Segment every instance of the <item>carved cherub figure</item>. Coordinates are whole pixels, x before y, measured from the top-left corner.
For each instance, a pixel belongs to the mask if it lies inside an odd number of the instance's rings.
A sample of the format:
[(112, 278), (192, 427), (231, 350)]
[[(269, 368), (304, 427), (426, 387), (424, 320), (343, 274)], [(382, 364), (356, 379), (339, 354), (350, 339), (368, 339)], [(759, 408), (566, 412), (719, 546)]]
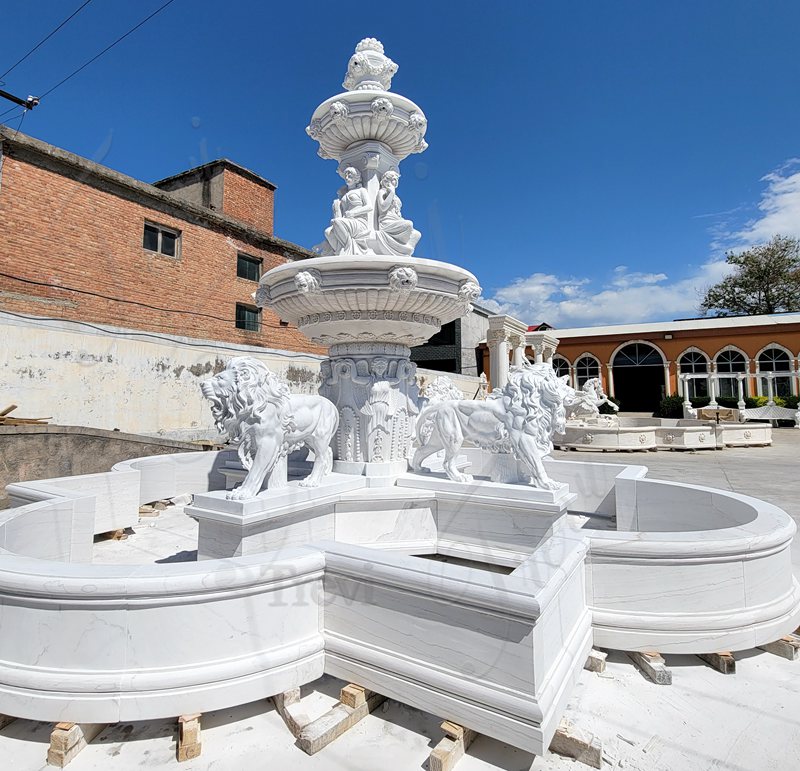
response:
[(380, 188), (377, 194), (376, 204), (378, 216), (378, 230), (376, 234), (376, 238), (378, 245), (377, 252), (382, 254), (399, 255), (412, 255), (415, 247), (421, 236), (420, 232), (413, 228), (413, 222), (403, 218), (401, 214), (402, 202), (396, 192), (400, 176), (397, 171), (389, 170), (384, 173), (381, 178)]
[(347, 186), (340, 190), (338, 198), (333, 202), (330, 226), (325, 231), (325, 241), (320, 248), (322, 255), (354, 255), (370, 253), (367, 241), (370, 231), (370, 220), (372, 209), (366, 191), (361, 185), (361, 174), (355, 167), (347, 167), (342, 174)]

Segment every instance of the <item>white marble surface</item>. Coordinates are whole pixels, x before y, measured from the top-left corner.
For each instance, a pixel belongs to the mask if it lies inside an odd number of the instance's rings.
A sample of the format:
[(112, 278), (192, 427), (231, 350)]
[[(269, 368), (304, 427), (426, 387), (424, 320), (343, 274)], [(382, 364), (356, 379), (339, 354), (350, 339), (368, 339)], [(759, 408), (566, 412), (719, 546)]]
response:
[(0, 625), (16, 633), (0, 635), (0, 709), (7, 714), (41, 720), (84, 722), (116, 722), (203, 711), (266, 696), (320, 676), (324, 664), (319, 602), (324, 561), (318, 550), (303, 549), (231, 561), (143, 566), (88, 566), (66, 565), (5, 555), (0, 563)]
[(717, 424), (713, 421), (689, 419), (629, 418), (623, 417), (607, 423), (575, 422), (568, 423), (564, 432), (553, 437), (555, 445), (562, 449), (579, 449), (596, 451), (641, 450), (708, 450), (739, 446), (766, 446), (772, 443), (771, 426), (767, 423), (723, 423)]
[[(646, 479), (644, 467), (552, 461), (548, 472), (580, 490), (573, 499), (594, 516), (605, 516), (613, 499), (619, 525), (651, 529), (606, 531), (566, 526), (563, 505), (531, 500), (532, 487), (517, 487), (504, 498), (505, 485), (490, 483), (462, 486), (432, 475), (404, 476), (396, 487), (369, 489), (365, 478), (332, 476), (316, 493), (291, 489), (243, 502), (225, 501), (222, 491), (196, 495), (195, 509), (218, 512), (206, 522), (262, 532), (250, 544), (259, 550), (336, 537), (373, 543), (376, 548), (336, 543), (199, 563), (138, 566), (68, 564), (91, 538), (95, 496), (84, 496), (42, 480), (27, 492), (31, 502), (3, 513), (0, 525), (0, 626), (18, 631), (0, 639), (0, 712), (41, 719), (114, 722), (205, 710), (255, 699), (319, 676), (324, 668), (381, 690), (534, 751), (554, 726), (588, 644), (624, 649), (653, 647), (666, 652), (741, 650), (776, 638), (800, 624), (800, 593), (790, 571), (789, 544), (796, 528), (784, 512), (759, 500), (717, 490)], [(137, 473), (141, 485), (160, 478), (159, 462), (173, 475), (177, 458), (185, 472), (183, 484), (209, 483), (228, 454), (198, 453), (131, 463), (110, 475)], [(517, 568), (511, 576), (427, 561), (404, 554), (437, 552)], [(322, 636), (329, 603), (322, 599), (323, 574), (333, 563), (331, 624), (339, 626)], [(448, 666), (435, 658), (451, 650), (454, 639), (470, 639)], [(489, 662), (483, 683), (467, 669)], [(10, 546), (48, 559), (35, 559), (8, 552)], [(91, 490), (117, 489), (110, 479)], [(160, 487), (164, 497), (185, 491)], [(480, 464), (479, 451), (466, 451)]]
[(540, 754), (547, 747), (560, 711), (560, 700), (570, 692), (566, 686), (580, 672), (590, 643), (589, 622), (583, 599), (582, 543), (573, 541), (566, 548), (564, 565), (540, 565), (534, 579), (525, 574), (507, 576), (458, 566), (393, 555), (376, 556), (372, 550), (338, 544), (319, 544), (326, 552), (325, 606), (326, 666), (337, 676), (348, 677), (388, 695)]

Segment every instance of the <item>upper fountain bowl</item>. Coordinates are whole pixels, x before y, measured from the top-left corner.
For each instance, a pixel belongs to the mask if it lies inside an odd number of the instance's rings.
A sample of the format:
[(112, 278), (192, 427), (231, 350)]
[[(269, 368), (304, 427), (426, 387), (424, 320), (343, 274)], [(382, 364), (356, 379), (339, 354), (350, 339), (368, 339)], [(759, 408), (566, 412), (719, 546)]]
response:
[(385, 342), (411, 346), (423, 344), (446, 323), (468, 313), (481, 290), (473, 274), (455, 265), (427, 259), (377, 255), (368, 258), (340, 256), (315, 258), (281, 265), (265, 273), (255, 294), (256, 303), (261, 307), (271, 307), (282, 319), (296, 324), (307, 337), (324, 346), (353, 342)]

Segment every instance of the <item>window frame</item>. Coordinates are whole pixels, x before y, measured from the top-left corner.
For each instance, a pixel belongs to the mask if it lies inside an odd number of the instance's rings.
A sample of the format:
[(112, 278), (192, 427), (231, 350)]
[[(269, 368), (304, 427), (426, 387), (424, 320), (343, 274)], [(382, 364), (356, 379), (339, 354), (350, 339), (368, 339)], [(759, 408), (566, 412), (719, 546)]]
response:
[[(575, 359), (574, 365), (575, 377), (575, 384), (578, 390), (582, 389), (584, 384), (591, 379), (597, 378), (602, 380), (602, 370), (600, 361), (597, 357), (590, 353), (584, 353)], [(582, 364), (583, 361), (590, 361), (592, 365)]]
[[(261, 277), (263, 274), (263, 258), (260, 258), (242, 251), (237, 251), (237, 270), (236, 274), (238, 278), (249, 281), (259, 282)], [(239, 271), (240, 261), (249, 263), (253, 265), (257, 266), (257, 278), (253, 279), (248, 276), (241, 275)]]
[[(241, 331), (252, 332), (261, 332), (262, 328), (262, 309), (245, 303), (238, 303), (237, 301), (235, 308), (235, 327)], [(256, 328), (252, 328), (247, 326), (240, 326), (240, 322), (239, 311), (241, 309), (256, 314), (257, 324)]]
[[(156, 254), (171, 259), (181, 259), (182, 247), (182, 231), (172, 227), (162, 225), (153, 221), (145, 219), (143, 224), (142, 233), (142, 249), (152, 254)], [(145, 232), (148, 227), (155, 229), (158, 234), (157, 250), (153, 250), (144, 245)], [(175, 255), (165, 253), (162, 249), (162, 236), (164, 232), (175, 236)]]

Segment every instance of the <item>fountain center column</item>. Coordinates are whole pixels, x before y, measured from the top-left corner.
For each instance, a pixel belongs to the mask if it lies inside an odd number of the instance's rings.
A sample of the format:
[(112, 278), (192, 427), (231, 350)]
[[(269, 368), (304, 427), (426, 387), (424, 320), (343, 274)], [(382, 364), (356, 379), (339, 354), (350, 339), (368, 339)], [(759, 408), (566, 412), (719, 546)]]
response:
[(365, 473), (370, 476), (402, 473), (406, 471), (418, 412), (418, 389), (416, 379), (416, 367), (410, 360), (410, 348), (404, 345), (377, 342), (373, 343), (342, 343), (331, 347), (328, 360), (323, 361), (320, 394), (331, 400), (339, 410), (340, 420), (334, 451), (334, 470), (346, 473)]

